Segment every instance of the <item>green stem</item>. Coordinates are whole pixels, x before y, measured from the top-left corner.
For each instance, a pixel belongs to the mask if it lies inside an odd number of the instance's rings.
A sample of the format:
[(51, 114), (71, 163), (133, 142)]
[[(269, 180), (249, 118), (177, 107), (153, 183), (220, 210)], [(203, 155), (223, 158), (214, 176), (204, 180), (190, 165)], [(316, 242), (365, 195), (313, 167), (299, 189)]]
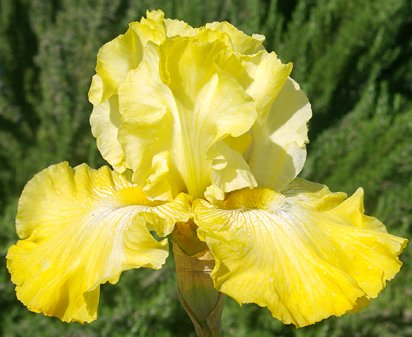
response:
[[(193, 248), (197, 237), (188, 235), (193, 224), (188, 223), (186, 224), (180, 224), (173, 235), (173, 249), (176, 268), (177, 281), (179, 290), (179, 300), (191, 319), (195, 328), (198, 337), (218, 337), (220, 333), (220, 324), (223, 305), (223, 294), (215, 289), (210, 275), (215, 263), (213, 258), (206, 246), (200, 244), (196, 245), (199, 249), (204, 249), (199, 252), (193, 252)], [(188, 250), (195, 254), (188, 254)], [(186, 235), (182, 236), (183, 232)]]

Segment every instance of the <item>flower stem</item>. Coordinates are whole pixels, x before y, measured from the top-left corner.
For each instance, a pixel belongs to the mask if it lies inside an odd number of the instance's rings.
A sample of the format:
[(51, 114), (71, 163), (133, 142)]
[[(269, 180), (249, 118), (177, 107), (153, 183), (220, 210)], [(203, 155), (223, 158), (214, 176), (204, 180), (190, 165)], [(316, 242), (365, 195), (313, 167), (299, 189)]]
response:
[[(191, 319), (196, 331), (198, 337), (218, 337), (220, 333), (220, 323), (223, 306), (223, 294), (215, 289), (210, 274), (214, 266), (214, 260), (210, 252), (205, 245), (198, 240), (196, 236), (190, 237), (194, 224), (187, 223), (178, 225), (173, 235), (173, 248), (179, 292), (179, 300)], [(195, 245), (199, 248), (194, 250)], [(196, 239), (199, 243), (195, 244)], [(201, 251), (195, 252), (199, 249)]]

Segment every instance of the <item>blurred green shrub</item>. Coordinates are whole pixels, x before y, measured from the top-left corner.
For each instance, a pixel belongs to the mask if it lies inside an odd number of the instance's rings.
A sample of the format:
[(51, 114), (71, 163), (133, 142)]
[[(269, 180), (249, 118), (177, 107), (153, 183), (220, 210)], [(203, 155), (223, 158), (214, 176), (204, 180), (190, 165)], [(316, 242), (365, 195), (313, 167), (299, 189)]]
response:
[[(284, 62), (294, 62), (293, 77), (301, 84), (312, 102), (314, 114), (310, 127), (309, 157), (303, 175), (312, 180), (328, 184), (332, 190), (341, 190), (351, 193), (359, 186), (365, 187), (367, 211), (385, 221), (392, 232), (407, 236), (412, 232), (412, 61), (412, 3), (408, 0), (329, 0), (238, 0), (152, 0), (131, 1), (121, 0), (0, 0), (0, 313), (0, 335), (5, 337), (32, 336), (195, 336), (189, 320), (177, 301), (172, 259), (168, 260), (167, 268), (159, 272), (144, 270), (126, 272), (117, 286), (103, 286), (99, 320), (89, 325), (65, 324), (53, 319), (30, 313), (17, 301), (4, 264), (8, 246), (16, 240), (14, 221), (17, 199), (24, 185), (33, 174), (53, 163), (66, 160), (73, 166), (85, 161), (93, 167), (103, 164), (87, 125), (91, 107), (87, 100), (87, 92), (94, 69), (97, 51), (103, 43), (124, 32), (129, 22), (140, 19), (147, 9), (162, 8), (169, 17), (182, 19), (196, 26), (212, 21), (228, 20), (248, 33), (260, 33), (266, 36), (266, 47), (277, 52)], [(266, 310), (253, 305), (239, 306), (228, 298), (223, 319), (224, 336), (295, 336), (299, 337), (318, 336), (412, 336), (412, 307), (411, 266), (407, 263), (399, 276), (368, 309), (359, 314), (337, 319), (333, 318), (314, 326), (299, 330), (279, 324)], [(410, 248), (403, 257), (405, 261), (412, 256)]]

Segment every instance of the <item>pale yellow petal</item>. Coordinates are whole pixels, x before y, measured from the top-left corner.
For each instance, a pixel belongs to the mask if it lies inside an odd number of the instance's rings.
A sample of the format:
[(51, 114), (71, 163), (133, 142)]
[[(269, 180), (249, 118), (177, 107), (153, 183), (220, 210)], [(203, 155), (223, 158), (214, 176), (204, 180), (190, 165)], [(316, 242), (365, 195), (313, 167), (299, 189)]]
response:
[(126, 33), (119, 36), (103, 45), (98, 52), (97, 58), (96, 73), (102, 79), (103, 87), (100, 102), (96, 100), (92, 94), (94, 90), (93, 83), (89, 93), (90, 100), (93, 104), (97, 104), (103, 102), (113, 94), (116, 93), (118, 85), (126, 76), (129, 71), (137, 67), (143, 56), (143, 47), (138, 37), (131, 27), (129, 28)]
[(238, 137), (233, 137), (229, 136), (224, 139), (224, 143), (228, 145), (229, 147), (243, 155), (249, 147), (251, 143), (252, 139), (251, 135), (248, 133), (246, 133)]
[(159, 44), (166, 38), (166, 34), (164, 20), (164, 15), (162, 11), (147, 11), (147, 18), (143, 18), (138, 22), (129, 23), (129, 27), (125, 34), (120, 35), (114, 39), (108, 42), (101, 47), (97, 56), (96, 74), (101, 78), (103, 84), (103, 88), (100, 102), (95, 101), (93, 93), (94, 91), (92, 84), (90, 99), (93, 104), (98, 104), (105, 100), (117, 91), (118, 86), (126, 77), (129, 71), (136, 68), (142, 60), (144, 52), (144, 48), (148, 42)]
[(111, 164), (113, 168), (119, 172), (124, 172), (126, 168), (125, 163), (125, 158), (123, 150), (118, 140), (118, 129), (121, 123), (121, 116), (119, 112), (118, 95), (115, 94), (103, 102), (94, 106), (90, 119), (91, 129), (93, 136), (96, 138), (97, 146), (102, 156), (107, 162)]
[[(299, 180), (284, 195), (267, 189), (257, 189), (232, 192), (219, 208), (203, 200), (195, 200), (193, 205), (199, 238), (208, 245), (216, 261), (212, 275), (216, 288), (241, 303), (255, 303), (269, 308), (273, 316), (285, 323), (292, 323), (299, 327), (308, 325), (333, 315), (339, 316), (355, 308), (374, 297), (385, 287), (386, 281), (392, 279), (402, 266), (398, 258), (408, 240), (388, 234), (376, 225), (377, 219), (363, 215), (363, 206), (359, 191), (347, 200), (341, 192), (335, 195), (326, 188)], [(311, 190), (303, 189), (310, 184)]]
[(119, 84), (127, 75), (130, 70), (136, 68), (143, 56), (143, 47), (134, 31), (130, 27), (127, 32), (102, 46), (97, 57), (96, 74), (93, 76), (91, 86), (89, 90), (89, 101), (94, 105), (90, 120), (92, 132), (97, 141), (97, 146), (104, 159), (120, 172), (126, 170), (124, 153), (120, 144), (117, 138), (121, 119), (119, 112), (118, 99), (117, 91)]
[(118, 131), (121, 121), (119, 110), (117, 94), (118, 88), (120, 84), (127, 76), (130, 71), (137, 68), (143, 58), (145, 47), (148, 43), (160, 44), (166, 37), (163, 11), (147, 11), (147, 18), (142, 18), (140, 22), (131, 22), (126, 33), (105, 44), (100, 50), (97, 57), (96, 73), (93, 77), (89, 93), (89, 100), (94, 106), (93, 112), (90, 119), (93, 134), (97, 139), (97, 145), (103, 157), (119, 172), (123, 172), (126, 168), (124, 154), (121, 146), (117, 139)]
[[(218, 41), (209, 44), (197, 43), (188, 39), (182, 39), (174, 43), (164, 44), (161, 48), (161, 53), (165, 61), (161, 70), (162, 79), (170, 88), (174, 95), (179, 112), (181, 141), (180, 148), (184, 151), (178, 151), (174, 153), (178, 167), (188, 187), (189, 193), (195, 196), (201, 196), (210, 182), (210, 164), (205, 156), (210, 151), (216, 151), (218, 142), (229, 136), (236, 137), (241, 136), (250, 129), (254, 122), (256, 117), (255, 105), (235, 76), (226, 72), (217, 66), (215, 62), (225, 50), (224, 46)], [(232, 170), (232, 175), (237, 176), (237, 172)], [(175, 63), (182, 67), (174, 67)]]
[(127, 178), (104, 167), (98, 170), (93, 170), (84, 165), (71, 169), (66, 162), (48, 167), (36, 175), (25, 187), (19, 201), (16, 224), (17, 232), (21, 240), (10, 248), (7, 255), (7, 265), (16, 286), (17, 297), (32, 311), (58, 317), (64, 321), (89, 322), (96, 319), (100, 284), (107, 282), (116, 283), (124, 270), (142, 267), (158, 269), (162, 266), (168, 254), (167, 239), (157, 241), (149, 231), (155, 231), (160, 237), (169, 234), (177, 221), (187, 221), (189, 216), (189, 204), (187, 195), (180, 195), (171, 203), (160, 204), (149, 201), (142, 191)]
[(97, 105), (101, 103), (103, 95), (103, 81), (101, 77), (99, 75), (95, 74), (94, 76), (93, 74), (91, 85), (88, 94), (89, 100), (93, 105)]
[(170, 19), (166, 18), (165, 21), (167, 38), (172, 38), (178, 36), (192, 36), (196, 35), (197, 31), (197, 29), (190, 26), (190, 25), (183, 21), (174, 19)]
[(247, 187), (257, 187), (257, 183), (241, 153), (233, 149), (227, 144), (223, 142), (219, 142), (210, 150), (208, 155), (211, 160), (211, 180), (213, 185), (219, 188), (224, 192), (229, 192)]
[(161, 10), (154, 10), (152, 11), (146, 11), (146, 18), (142, 17), (140, 21), (131, 23), (129, 26), (136, 34), (138, 37), (143, 48), (149, 41), (158, 45), (163, 42), (166, 37), (164, 14)]
[(165, 200), (169, 200), (180, 191), (185, 189), (183, 181), (173, 163), (171, 155), (172, 140), (174, 136), (174, 123), (173, 116), (176, 109), (174, 98), (168, 87), (162, 82), (158, 71), (159, 59), (157, 47), (149, 44), (146, 48), (145, 58), (136, 70), (131, 72), (119, 89), (121, 110), (123, 123), (119, 131), (119, 139), (123, 146), (126, 156), (126, 164), (134, 173), (134, 181), (144, 188), (147, 193), (153, 198)]
[(252, 78), (252, 82), (247, 89), (247, 93), (255, 100), (260, 119), (266, 119), (269, 112), (269, 109), (284, 86), (292, 70), (292, 63), (283, 64), (274, 52), (268, 53), (266, 51), (262, 51), (254, 55), (243, 58), (243, 63), (249, 76)]
[[(243, 135), (251, 128), (256, 117), (254, 102), (245, 92), (244, 87), (229, 73), (220, 68), (215, 62), (227, 48), (221, 41), (209, 42), (200, 42), (195, 38), (176, 38), (164, 42), (157, 53), (157, 46), (147, 46), (144, 59), (138, 68), (130, 73), (119, 89), (120, 112), (123, 119), (123, 124), (119, 133), (119, 139), (125, 152), (127, 165), (133, 170), (135, 178), (140, 185), (146, 186), (147, 180), (153, 179), (159, 183), (161, 179), (165, 185), (176, 190), (181, 189), (182, 181), (185, 189), (193, 196), (202, 196), (207, 186), (211, 185), (211, 161), (208, 157), (208, 152), (220, 141), (229, 136), (236, 137)], [(161, 155), (162, 161), (161, 170), (155, 167), (151, 159)], [(150, 187), (147, 191), (152, 197), (156, 197)], [(150, 47), (154, 52), (148, 52)]]
[[(131, 24), (127, 33), (103, 47), (89, 94), (96, 107), (91, 119), (93, 133), (98, 139), (98, 146), (104, 157), (116, 170), (132, 169), (134, 179), (152, 199), (170, 200), (180, 191), (186, 191), (196, 197), (201, 197), (210, 184), (217, 184), (217, 188), (227, 192), (246, 187), (262, 186), (281, 191), (300, 172), (306, 157), (306, 123), (310, 116), (310, 107), (306, 98), (295, 82), (288, 78), (292, 64), (282, 64), (275, 53), (267, 53), (262, 46), (263, 37), (255, 35), (248, 36), (227, 22), (209, 24), (200, 28), (193, 28), (181, 21), (165, 19), (162, 11), (147, 12), (147, 18)], [(248, 149), (235, 145), (230, 139), (244, 139), (245, 135), (251, 138)], [(112, 88), (110, 95), (118, 95), (118, 105), (106, 101), (110, 94), (105, 94), (107, 86)], [(216, 163), (228, 159), (229, 153), (233, 160), (221, 170), (222, 165)], [(135, 65), (122, 58), (122, 53), (130, 53)], [(226, 153), (215, 153), (219, 148)]]
[(312, 114), (310, 104), (306, 96), (297, 83), (289, 78), (266, 113), (260, 115), (251, 132), (253, 140), (251, 146), (245, 156), (252, 172), (256, 179), (259, 186), (269, 188), (278, 191), (282, 191), (297, 175), (302, 170), (306, 157), (306, 143), (308, 142), (307, 133), (307, 123)]
[(251, 36), (247, 35), (243, 32), (238, 29), (234, 26), (227, 22), (212, 22), (214, 23), (209, 23), (204, 26), (208, 29), (216, 31), (223, 32), (229, 36), (231, 42), (231, 46), (235, 52), (246, 55), (250, 54), (254, 54), (260, 50), (265, 49), (262, 45), (264, 39), (264, 35), (254, 34)]

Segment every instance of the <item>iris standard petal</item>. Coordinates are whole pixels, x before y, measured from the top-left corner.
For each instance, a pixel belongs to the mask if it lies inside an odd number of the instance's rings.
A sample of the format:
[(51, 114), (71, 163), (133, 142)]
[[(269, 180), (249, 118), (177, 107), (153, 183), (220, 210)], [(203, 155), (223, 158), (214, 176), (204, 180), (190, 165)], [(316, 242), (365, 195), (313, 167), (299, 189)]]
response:
[(48, 167), (36, 175), (24, 188), (19, 203), (16, 224), (19, 241), (9, 249), (7, 256), (7, 265), (16, 286), (17, 297), (32, 311), (58, 317), (64, 321), (89, 322), (96, 319), (100, 284), (107, 282), (116, 283), (124, 270), (142, 267), (159, 269), (168, 255), (168, 245), (166, 239), (158, 241), (149, 233), (154, 230), (160, 237), (169, 234), (173, 229), (175, 221), (188, 221), (189, 207), (188, 197), (182, 194), (169, 203), (161, 204), (149, 201), (141, 190), (127, 178), (104, 167), (98, 170), (91, 169), (84, 164), (72, 169), (66, 162)]
[[(158, 51), (156, 45), (148, 45), (144, 60), (136, 70), (130, 73), (119, 89), (119, 101), (123, 124), (119, 130), (119, 139), (125, 151), (127, 165), (131, 168), (138, 183), (146, 188), (150, 196), (156, 197), (147, 180), (162, 181), (162, 186), (170, 186), (170, 196), (176, 190), (184, 188), (193, 196), (201, 197), (207, 187), (212, 183), (211, 172), (211, 160), (217, 156), (217, 143), (230, 136), (237, 137), (247, 132), (253, 124), (256, 118), (254, 102), (234, 76), (221, 68), (218, 64), (226, 56), (227, 46), (219, 41), (207, 42), (208, 37), (201, 34), (193, 38), (187, 37), (179, 37), (163, 42)], [(161, 170), (155, 167), (151, 158), (162, 158)], [(238, 188), (245, 187), (242, 180)], [(232, 175), (238, 176), (235, 169)], [(206, 35), (211, 34), (205, 30)]]
[(246, 55), (253, 54), (257, 53), (259, 50), (263, 50), (264, 48), (262, 44), (265, 38), (263, 35), (255, 34), (251, 36), (247, 35), (228, 22), (212, 22), (214, 23), (209, 23), (204, 26), (208, 29), (219, 32), (222, 32), (228, 35), (230, 39), (231, 46), (235, 52)]
[(160, 60), (157, 46), (151, 44), (146, 47), (145, 57), (137, 69), (131, 72), (119, 88), (120, 112), (122, 116), (122, 124), (119, 130), (119, 139), (126, 154), (126, 164), (133, 172), (133, 180), (141, 186), (144, 186), (144, 190), (153, 198), (169, 200), (180, 191), (184, 189), (184, 184), (172, 161), (170, 150), (173, 145), (172, 141), (174, 128), (173, 113), (176, 109), (174, 98), (168, 87), (161, 81), (158, 69)]
[[(295, 83), (287, 79), (291, 70), (291, 64), (282, 64), (275, 53), (267, 53), (262, 46), (263, 36), (256, 35), (248, 36), (227, 22), (209, 24), (200, 28), (193, 28), (182, 21), (165, 19), (162, 11), (147, 12), (147, 19), (132, 23), (126, 33), (105, 45), (99, 53), (98, 61), (89, 96), (95, 106), (90, 120), (93, 134), (97, 139), (98, 147), (105, 159), (119, 172), (132, 169), (134, 181), (144, 187), (146, 193), (153, 199), (169, 200), (180, 191), (186, 191), (195, 197), (201, 197), (208, 186), (212, 184), (223, 193), (242, 188), (261, 186), (281, 190), (293, 179), (300, 170), (306, 157), (306, 123), (310, 116), (307, 102)], [(249, 149), (239, 152), (233, 144), (248, 133), (251, 138)], [(268, 164), (267, 157), (274, 158)]]
[(124, 172), (126, 169), (124, 152), (118, 140), (118, 131), (121, 121), (121, 116), (119, 112), (118, 95), (116, 93), (100, 104), (94, 106), (90, 119), (91, 129), (93, 135), (96, 139), (98, 149), (102, 155), (113, 167), (117, 172)]
[[(259, 116), (251, 131), (253, 141), (245, 156), (250, 168), (260, 187), (264, 187), (279, 191), (283, 191), (302, 169), (306, 158), (307, 131), (308, 133), (307, 123), (312, 115), (311, 107), (307, 97), (296, 82), (289, 78), (283, 85), (275, 85), (269, 90), (275, 93), (275, 99), (271, 102), (265, 101), (258, 93), (256, 89), (250, 90), (252, 95), (256, 95), (258, 104), (260, 103)], [(257, 79), (258, 83), (262, 83), (262, 79)], [(263, 85), (256, 84), (257, 89)]]
[(251, 83), (247, 89), (248, 94), (255, 100), (260, 119), (264, 119), (269, 112), (269, 109), (284, 86), (292, 70), (292, 63), (285, 64), (284, 65), (274, 52), (268, 53), (265, 51), (261, 51), (258, 53), (250, 56), (246, 56), (242, 59), (247, 73), (252, 80)]
[(386, 281), (392, 279), (402, 266), (398, 256), (406, 245), (407, 240), (387, 233), (377, 219), (363, 215), (362, 190), (357, 191), (353, 196), (348, 198), (342, 193), (331, 193), (326, 187), (297, 179), (284, 194), (261, 188), (234, 192), (220, 205), (213, 205), (203, 200), (195, 200), (193, 205), (199, 238), (208, 245), (216, 261), (212, 276), (216, 288), (241, 303), (255, 303), (269, 308), (273, 316), (285, 323), (292, 323), (299, 327), (308, 325), (333, 315), (338, 316), (357, 307), (360, 303), (376, 296), (385, 287)]
[(92, 103), (96, 105), (104, 101), (116, 92), (119, 84), (127, 75), (130, 70), (136, 68), (143, 56), (142, 46), (133, 29), (129, 27), (125, 34), (120, 35), (114, 39), (108, 42), (101, 47), (97, 56), (96, 75), (100, 77), (103, 85), (99, 96), (90, 94), (97, 92), (96, 88), (98, 84), (93, 81), (89, 93), (89, 98)]
[[(218, 142), (209, 150), (208, 157), (211, 161), (211, 181), (214, 186), (218, 187), (220, 191), (225, 192), (231, 192), (231, 191), (247, 187), (256, 187), (257, 183), (255, 178), (251, 172), (249, 166), (243, 157), (242, 152), (238, 151), (239, 146), (236, 148), (232, 148), (230, 143), (222, 142)], [(241, 143), (244, 137), (232, 138), (240, 143)]]
[[(96, 100), (91, 100), (94, 105), (104, 101), (117, 91), (118, 85), (127, 75), (129, 71), (136, 68), (143, 58), (144, 50), (144, 46), (149, 42), (159, 43), (165, 39), (166, 34), (163, 17), (163, 12), (159, 11), (147, 11), (147, 18), (142, 18), (140, 22), (133, 22), (129, 24), (129, 27), (125, 34), (120, 35), (114, 39), (108, 42), (101, 47), (97, 56), (96, 74), (102, 79), (103, 85), (100, 102)], [(94, 86), (93, 81), (91, 89), (93, 92)]]
[(119, 113), (118, 96), (117, 94), (119, 85), (127, 76), (129, 72), (137, 67), (143, 59), (144, 49), (147, 43), (161, 43), (166, 37), (163, 12), (159, 11), (147, 11), (147, 18), (142, 18), (140, 22), (131, 22), (126, 33), (119, 36), (102, 46), (97, 57), (96, 73), (93, 77), (89, 93), (89, 99), (94, 107), (90, 118), (90, 122), (93, 136), (97, 139), (97, 146), (102, 155), (117, 171), (122, 172), (126, 169), (124, 152), (118, 140), (118, 130), (121, 120)]
[[(178, 119), (181, 137), (179, 149), (174, 154), (179, 171), (182, 175), (190, 194), (197, 197), (202, 196), (205, 189), (212, 181), (210, 175), (210, 163), (205, 155), (218, 151), (218, 143), (228, 136), (239, 137), (250, 129), (256, 118), (256, 112), (254, 103), (236, 77), (219, 67), (217, 63), (222, 62), (221, 58), (229, 57), (226, 53), (226, 47), (218, 40), (207, 44), (183, 38), (178, 41), (168, 41), (161, 46), (161, 55), (164, 60), (162, 64), (161, 73), (163, 81), (167, 83), (174, 95), (179, 113)], [(237, 181), (238, 173), (233, 170), (233, 179)], [(175, 67), (177, 63), (181, 67)], [(222, 185), (217, 186), (224, 189)], [(244, 187), (240, 185), (236, 188)]]
[(179, 36), (192, 36), (196, 35), (197, 31), (197, 28), (194, 28), (185, 22), (180, 20), (166, 18), (165, 21), (167, 38), (171, 38)]

